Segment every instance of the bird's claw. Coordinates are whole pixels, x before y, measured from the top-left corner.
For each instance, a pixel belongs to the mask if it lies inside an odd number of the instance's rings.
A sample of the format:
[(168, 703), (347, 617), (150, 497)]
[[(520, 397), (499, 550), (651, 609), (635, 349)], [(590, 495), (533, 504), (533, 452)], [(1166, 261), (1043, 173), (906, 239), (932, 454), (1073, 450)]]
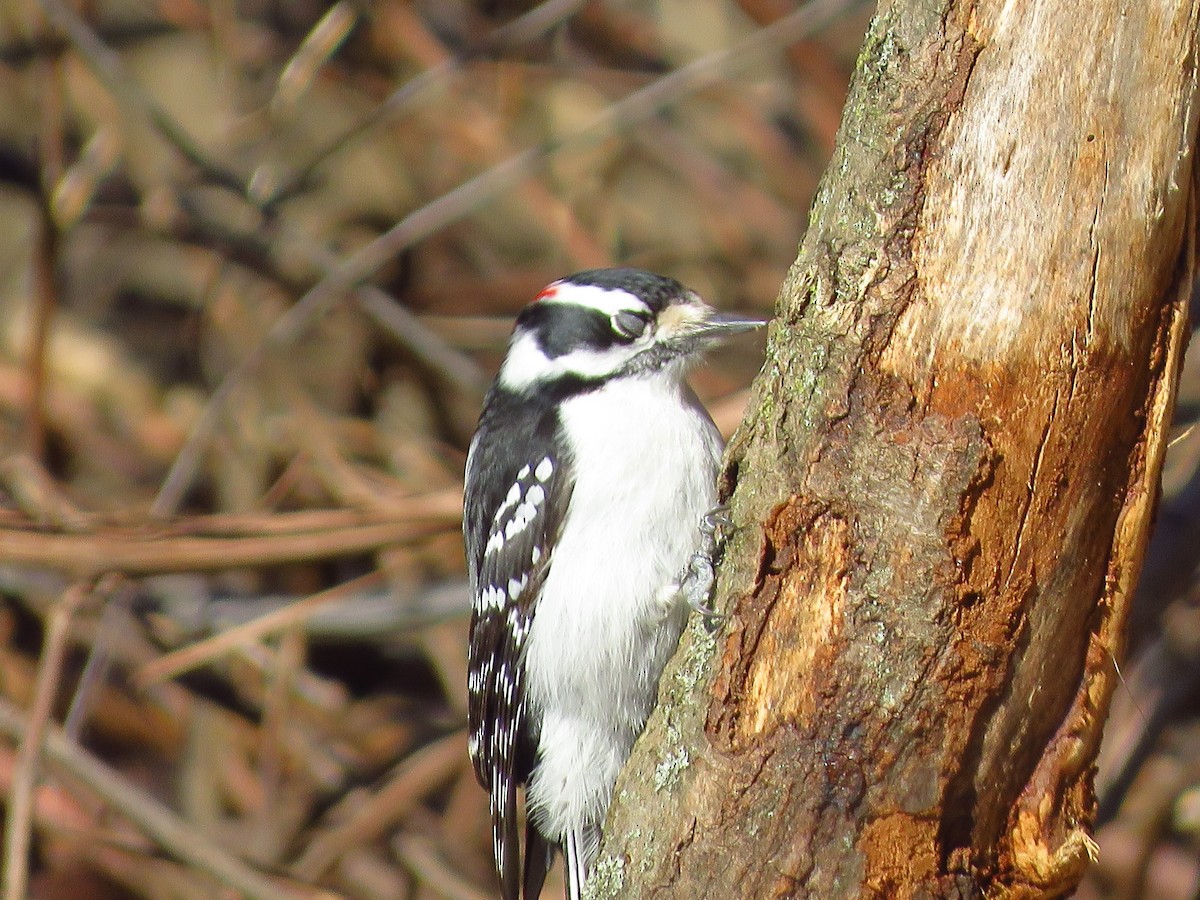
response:
[(710, 606), (716, 580), (715, 567), (724, 549), (725, 537), (723, 531), (733, 525), (727, 506), (717, 505), (702, 516), (699, 527), (701, 538), (700, 546), (692, 555), (679, 581), (681, 592), (689, 606), (703, 617), (711, 630), (728, 617)]
[(723, 546), (724, 539), (719, 533), (721, 529), (732, 528), (733, 522), (728, 506), (723, 504), (719, 504), (711, 509), (701, 517), (700, 530), (707, 540), (713, 541), (717, 546)]

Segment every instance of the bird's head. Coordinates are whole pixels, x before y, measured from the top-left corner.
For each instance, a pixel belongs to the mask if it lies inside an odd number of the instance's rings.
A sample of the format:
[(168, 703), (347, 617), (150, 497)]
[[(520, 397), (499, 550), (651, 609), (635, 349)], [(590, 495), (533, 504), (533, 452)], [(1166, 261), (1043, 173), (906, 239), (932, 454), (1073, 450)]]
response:
[(700, 353), (728, 336), (760, 327), (765, 322), (718, 312), (674, 279), (635, 269), (615, 268), (583, 271), (551, 283), (520, 313), (498, 381), (506, 390), (525, 391), (536, 385), (564, 381), (593, 384), (629, 376), (660, 374), (678, 379)]

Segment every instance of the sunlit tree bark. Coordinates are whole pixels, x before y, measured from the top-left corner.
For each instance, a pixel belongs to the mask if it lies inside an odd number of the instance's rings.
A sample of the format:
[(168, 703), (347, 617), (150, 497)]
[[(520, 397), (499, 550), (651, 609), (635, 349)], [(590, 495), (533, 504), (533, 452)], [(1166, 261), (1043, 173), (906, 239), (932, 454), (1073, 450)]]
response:
[(1198, 1), (898, 0), (883, 5), (867, 36), (835, 151), (797, 260), (783, 288), (746, 422), (730, 447), (725, 475), (737, 526), (720, 576), (719, 602), (730, 616), (713, 637), (694, 627), (662, 681), (662, 701), (620, 782), (591, 890), (595, 897), (661, 898), (1054, 896), (1071, 891), (1092, 854), (1092, 769), (1153, 509), (1186, 325), (1185, 299), (1191, 281)]

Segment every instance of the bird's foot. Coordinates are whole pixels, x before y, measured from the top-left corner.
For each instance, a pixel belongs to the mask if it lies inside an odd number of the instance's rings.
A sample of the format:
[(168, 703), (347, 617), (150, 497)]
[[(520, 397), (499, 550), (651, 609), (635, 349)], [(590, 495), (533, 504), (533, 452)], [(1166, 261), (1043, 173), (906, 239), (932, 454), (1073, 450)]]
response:
[(724, 530), (733, 525), (727, 506), (718, 505), (707, 512), (701, 519), (699, 528), (701, 536), (700, 545), (691, 557), (679, 580), (680, 591), (689, 606), (704, 617), (706, 625), (712, 630), (727, 617), (710, 607), (716, 582), (715, 568), (724, 550), (725, 538)]

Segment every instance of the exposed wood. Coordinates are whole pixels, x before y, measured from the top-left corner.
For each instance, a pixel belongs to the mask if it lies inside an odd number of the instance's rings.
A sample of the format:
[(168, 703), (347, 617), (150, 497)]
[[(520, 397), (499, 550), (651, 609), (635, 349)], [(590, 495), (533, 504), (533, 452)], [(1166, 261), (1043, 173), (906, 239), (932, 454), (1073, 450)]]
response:
[[(761, 316), (770, 308), (833, 144), (848, 79), (874, 0), (715, 0), (695, 13), (675, 0), (632, 4), (571, 0), (339, 3), (149, 3), (30, 0), (7, 5), (0, 21), (0, 304), (0, 804), (9, 816), (0, 880), (28, 896), (189, 900), (295, 892), (350, 899), (496, 896), (488, 803), (462, 752), (469, 611), (462, 556), (460, 475), (481, 399), (506, 345), (514, 314), (550, 280), (587, 265), (640, 265), (678, 278), (724, 308)], [(697, 376), (695, 389), (729, 433), (741, 419), (764, 333), (725, 348)], [(64, 588), (106, 571), (60, 638)], [(108, 771), (69, 761), (86, 748)]]
[(1192, 191), (1199, 2), (899, 0), (882, 8), (867, 37), (835, 152), (796, 263), (785, 285), (746, 422), (730, 449), (726, 474), (737, 530), (722, 573), (720, 598), (731, 617), (717, 636), (691, 631), (663, 681), (662, 702), (620, 782), (590, 894), (595, 897), (1026, 897), (1063, 895), (1073, 889), (1094, 851), (1092, 769), (1153, 509), (1181, 357), (1194, 252)]

